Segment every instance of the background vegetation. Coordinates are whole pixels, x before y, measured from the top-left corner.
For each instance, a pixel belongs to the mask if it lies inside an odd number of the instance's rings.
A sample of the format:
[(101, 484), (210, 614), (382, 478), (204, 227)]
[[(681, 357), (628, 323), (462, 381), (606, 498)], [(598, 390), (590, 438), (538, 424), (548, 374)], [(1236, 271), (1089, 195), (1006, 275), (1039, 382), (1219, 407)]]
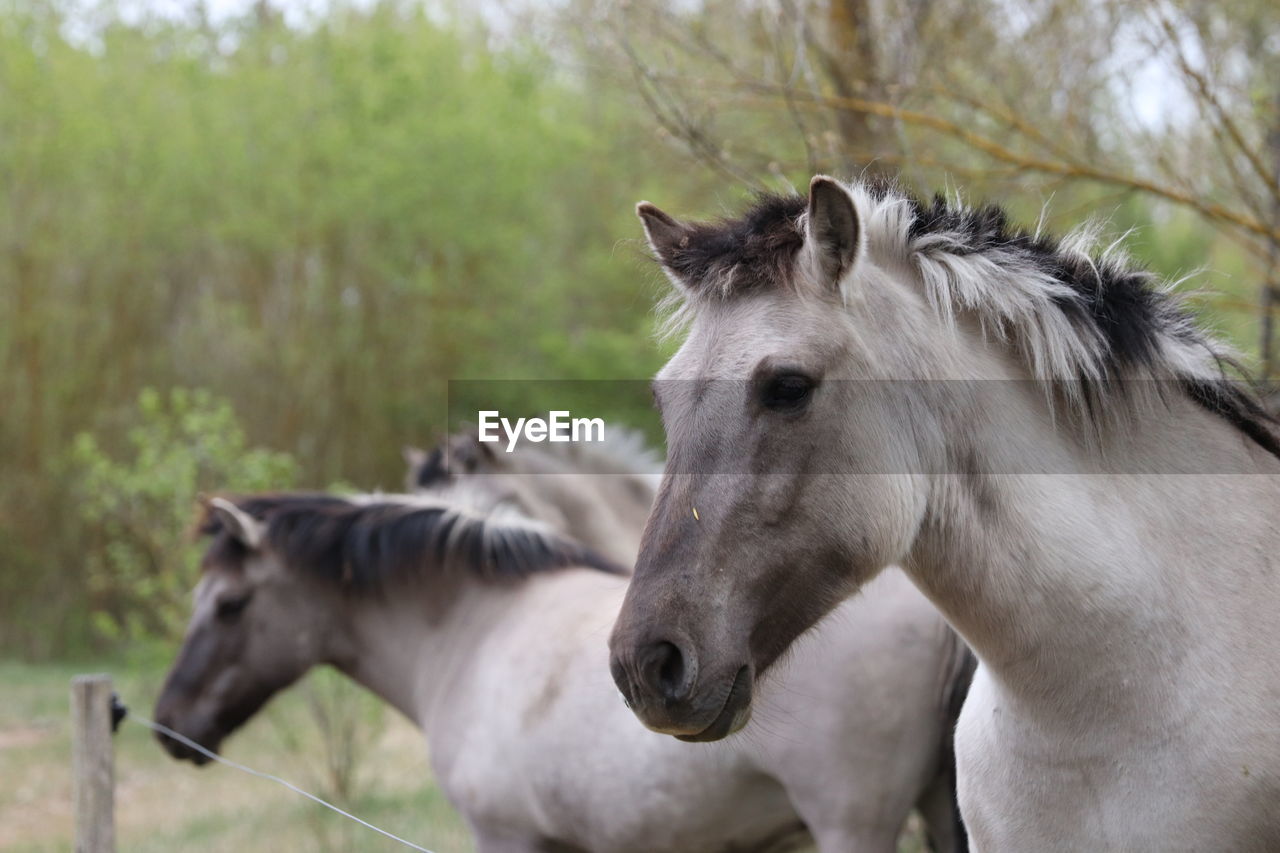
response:
[[(563, 82), (545, 53), (521, 42), (494, 49), (475, 21), (437, 22), (423, 10), (387, 4), (364, 11), (336, 10), (304, 29), (289, 27), (267, 9), (221, 22), (148, 18), (132, 24), (111, 15), (85, 35), (54, 2), (7, 7), (0, 22), (0, 470), (0, 643), (41, 656), (112, 638), (97, 629), (127, 620), (136, 571), (119, 572), (116, 591), (89, 581), (120, 561), (106, 552), (122, 526), (163, 528), (170, 543), (175, 516), (188, 515), (196, 491), (270, 485), (261, 475), (242, 472), (214, 432), (244, 430), (250, 444), (290, 455), (289, 474), (274, 484), (322, 486), (339, 479), (371, 487), (400, 483), (400, 445), (431, 440), (445, 428), (445, 382), (463, 378), (602, 378), (646, 376), (657, 361), (647, 337), (649, 294), (621, 238), (633, 236), (631, 205), (664, 172), (623, 129), (626, 105)], [(176, 388), (201, 389), (220, 416), (192, 433), (179, 410), (165, 426), (150, 402)], [(184, 549), (149, 553), (153, 568), (191, 582)], [(132, 479), (151, 481), (151, 504), (138, 505)], [(138, 446), (129, 434), (140, 425), (157, 432)]]
[[(685, 215), (719, 215), (754, 190), (803, 187), (813, 172), (894, 174), (911, 189), (1006, 202), (1018, 218), (1062, 230), (1099, 215), (1139, 258), (1172, 280), (1203, 269), (1183, 286), (1204, 318), (1234, 339), (1260, 377), (1274, 373), (1273, 318), (1280, 248), (1280, 7), (1266, 0), (1205, 4), (1182, 0), (749, 0), (561, 0), (557, 3), (239, 0), (117, 5), (107, 0), (0, 0), (0, 662), (0, 679), (29, 696), (0, 720), (0, 762), (17, 761), (4, 738), (54, 711), (66, 664), (43, 670), (15, 662), (109, 657), (148, 698), (183, 620), (196, 565), (186, 530), (198, 492), (335, 485), (396, 488), (401, 480), (400, 445), (429, 442), (450, 425), (449, 380), (556, 380), (557, 397), (642, 420), (642, 384), (603, 399), (586, 380), (647, 378), (663, 358), (650, 336), (653, 298), (663, 285), (643, 256), (631, 208), (642, 197)], [(455, 384), (456, 404), (499, 391), (506, 409), (545, 410), (548, 385), (517, 382)], [(285, 708), (331, 725), (344, 698), (320, 691)], [(0, 778), (36, 766), (0, 764)], [(26, 800), (4, 791), (0, 811)], [(383, 733), (384, 722), (343, 724)]]
[[(1201, 308), (1268, 372), (1280, 217), (1280, 11), (1262, 0), (1218, 4), (1037, 0), (1011, 11), (990, 0), (798, 0), (617, 3), (605, 0), (458, 9), (408, 0), (313, 6), (266, 0), (247, 5), (117, 6), (87, 0), (0, 0), (0, 645), (12, 653), (48, 657), (148, 635), (171, 636), (192, 565), (178, 528), (197, 492), (275, 485), (393, 487), (400, 482), (399, 446), (430, 441), (449, 426), (447, 381), (645, 379), (662, 358), (648, 336), (657, 275), (640, 258), (632, 204), (647, 196), (676, 211), (717, 215), (753, 189), (802, 186), (813, 171), (893, 173), (911, 188), (1007, 201), (1017, 216), (1061, 229), (1097, 214), (1159, 273), (1174, 278), (1205, 268), (1190, 284)], [(506, 409), (545, 408), (545, 385), (497, 384)], [(600, 405), (638, 418), (636, 386)], [(585, 400), (591, 385), (565, 383), (558, 393)]]
[[(441, 853), (470, 853), (473, 849), (465, 825), (427, 774), (421, 735), (410, 723), (331, 673), (318, 673), (301, 686), (281, 695), (227, 745), (226, 755), (313, 791), (394, 833)], [(304, 800), (288, 790), (219, 765), (200, 768), (171, 760), (141, 726), (124, 724), (115, 738), (118, 849), (132, 853), (164, 853), (199, 850), (251, 853), (371, 851), (394, 853), (407, 849)], [(84, 662), (0, 663), (6, 701), (0, 704), (0, 851), (67, 851), (72, 849), (70, 735), (67, 723), (67, 681), (86, 670)], [(152, 697), (159, 690), (168, 661), (159, 656), (112, 662), (115, 687), (125, 696)], [(344, 735), (357, 749), (350, 755), (341, 754)], [(334, 723), (334, 712), (348, 717)]]

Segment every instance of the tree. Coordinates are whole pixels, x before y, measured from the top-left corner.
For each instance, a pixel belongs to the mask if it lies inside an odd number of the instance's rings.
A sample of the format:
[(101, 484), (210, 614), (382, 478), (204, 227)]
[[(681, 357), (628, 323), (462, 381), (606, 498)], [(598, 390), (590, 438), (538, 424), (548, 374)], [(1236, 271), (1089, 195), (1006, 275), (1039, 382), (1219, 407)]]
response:
[[(635, 88), (660, 126), (702, 163), (742, 184), (759, 187), (816, 172), (895, 171), (916, 187), (948, 185), (954, 178), (980, 194), (1056, 196), (1068, 209), (1143, 198), (1150, 215), (1166, 219), (1185, 209), (1249, 254), (1248, 275), (1265, 280), (1258, 305), (1258, 352), (1264, 376), (1272, 374), (1276, 278), (1280, 244), (1280, 45), (1271, 35), (1280, 30), (1280, 6), (1254, 0), (1217, 4), (1147, 0), (1041, 0), (1013, 6), (981, 0), (930, 0), (884, 5), (861, 0), (782, 0), (747, 4), (600, 4), (595, 14), (609, 23), (608, 36), (589, 42), (590, 54), (603, 67), (613, 54), (631, 68)], [(1242, 294), (1226, 292), (1215, 306), (1240, 309)]]

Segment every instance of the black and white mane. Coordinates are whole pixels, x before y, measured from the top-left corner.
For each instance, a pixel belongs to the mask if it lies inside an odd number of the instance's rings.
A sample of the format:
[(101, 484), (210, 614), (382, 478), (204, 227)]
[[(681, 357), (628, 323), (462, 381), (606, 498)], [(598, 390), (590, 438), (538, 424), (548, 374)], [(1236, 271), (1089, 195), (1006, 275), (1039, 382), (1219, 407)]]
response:
[[(1013, 342), (1021, 351), (1034, 378), (1066, 388), (1066, 395), (1090, 409), (1107, 404), (1108, 389), (1136, 379), (1175, 384), (1199, 405), (1230, 422), (1271, 453), (1280, 456), (1280, 428), (1247, 387), (1224, 371), (1236, 363), (1232, 351), (1203, 331), (1165, 283), (1127, 257), (1116, 245), (1096, 251), (1097, 230), (1088, 226), (1060, 239), (1013, 225), (1003, 209), (994, 205), (969, 207), (939, 195), (926, 202), (884, 181), (850, 185), (870, 258), (906, 261), (920, 273), (929, 301), (947, 323), (962, 312), (975, 316), (988, 333)], [(669, 272), (686, 286), (674, 295), (666, 330), (674, 332), (686, 325), (691, 300), (724, 299), (766, 288), (794, 287), (795, 263), (804, 241), (807, 202), (803, 196), (765, 194), (740, 217), (686, 225), (683, 238), (662, 260)]]
[[(461, 572), (486, 581), (510, 581), (561, 568), (586, 567), (613, 574), (626, 574), (626, 570), (592, 550), (501, 504), (475, 504), (430, 496), (363, 495), (344, 497), (324, 494), (290, 493), (252, 496), (233, 501), (242, 510), (265, 524), (264, 544), (288, 564), (357, 591), (376, 588), (391, 580), (420, 578), (432, 573)], [(224, 528), (216, 513), (205, 514), (198, 532), (214, 537), (205, 558), (206, 564), (244, 555), (244, 549)]]

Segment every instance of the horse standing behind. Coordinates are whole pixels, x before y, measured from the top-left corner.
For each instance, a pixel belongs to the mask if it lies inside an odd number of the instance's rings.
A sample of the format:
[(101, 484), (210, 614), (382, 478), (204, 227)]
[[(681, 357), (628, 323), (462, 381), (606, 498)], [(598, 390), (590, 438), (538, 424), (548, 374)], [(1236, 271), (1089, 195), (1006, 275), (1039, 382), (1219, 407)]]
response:
[[(841, 632), (820, 632), (799, 650), (771, 700), (762, 701), (758, 731), (721, 744), (689, 746), (651, 732), (636, 723), (608, 677), (606, 638), (624, 594), (626, 579), (615, 563), (500, 504), (471, 504), (457, 494), (413, 496), (270, 495), (213, 503), (201, 529), (210, 537), (185, 642), (156, 706), (158, 721), (212, 749), (314, 664), (331, 664), (405, 713), (427, 735), (435, 777), (472, 828), (480, 853), (559, 851), (621, 853), (790, 850), (814, 837), (823, 851), (893, 851), (902, 819), (918, 797), (943, 850), (961, 849), (964, 837), (953, 837), (950, 787), (933, 786), (949, 723), (947, 700), (959, 651), (939, 642), (940, 620), (901, 576), (885, 576), (861, 609), (853, 604), (847, 621), (868, 630), (858, 648), (841, 641)], [(862, 690), (830, 677), (824, 665), (834, 658)], [(202, 760), (180, 744), (161, 738), (174, 757)]]

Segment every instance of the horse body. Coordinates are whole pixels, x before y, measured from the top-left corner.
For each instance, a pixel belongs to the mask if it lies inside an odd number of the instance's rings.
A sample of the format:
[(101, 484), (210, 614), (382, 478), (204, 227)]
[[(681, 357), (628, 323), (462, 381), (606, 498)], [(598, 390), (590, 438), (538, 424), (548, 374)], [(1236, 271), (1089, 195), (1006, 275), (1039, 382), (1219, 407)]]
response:
[[(1223, 352), (1142, 275), (1118, 260), (1008, 229), (1000, 213), (916, 203), (892, 191), (816, 178), (808, 200), (766, 199), (739, 221), (687, 226), (644, 204), (639, 209), (655, 251), (683, 295), (690, 333), (656, 383), (672, 458), (612, 642), (615, 678), (643, 721), (661, 731), (714, 739), (741, 724), (752, 682), (807, 627), (890, 564), (899, 562), (978, 654), (981, 664), (956, 732), (961, 807), (975, 850), (1267, 850), (1280, 845), (1280, 583), (1277, 430), (1247, 394), (1220, 373)], [(699, 676), (668, 695), (638, 663), (657, 642)], [(734, 708), (714, 699), (730, 683)], [(697, 527), (686, 518), (690, 504), (701, 510)]]
[[(940, 850), (960, 849), (948, 785), (938, 784), (952, 713), (945, 702), (964, 659), (938, 614), (901, 574), (888, 574), (803, 642), (757, 711), (760, 729), (723, 743), (690, 747), (644, 729), (624, 706), (607, 674), (607, 635), (625, 594), (625, 580), (601, 557), (497, 506), (474, 509), (452, 496), (344, 499), (316, 496), (270, 496), (219, 505), (187, 640), (157, 705), (156, 719), (212, 748), (314, 663), (330, 663), (392, 704), (423, 729), (440, 786), (472, 827), (481, 853), (512, 851), (780, 851), (801, 847), (813, 837), (824, 851), (892, 851), (906, 813), (919, 801)], [(824, 665), (838, 659), (849, 681), (829, 680)], [(179, 744), (165, 743), (177, 757), (190, 757)]]
[[(912, 561), (913, 572), (983, 659), (955, 735), (962, 808), (972, 838), (979, 849), (1073, 849), (1266, 850), (1280, 843), (1273, 802), (1280, 791), (1275, 657), (1280, 639), (1263, 614), (1279, 604), (1265, 593), (1243, 601), (1237, 586), (1269, 571), (1266, 557), (1223, 539), (1201, 502), (1241, 500), (1241, 485), (1163, 476), (1162, 481), (1065, 483), (1058, 474), (1049, 482), (1004, 483), (1002, 506), (1019, 508), (1014, 517), (1058, 534), (1032, 544), (1014, 534), (970, 557), (949, 549), (947, 556), (977, 570), (962, 582), (944, 574), (927, 544)], [(1162, 542), (1132, 536), (1098, 540), (1097, 529), (1165, 530)], [(1062, 506), (1062, 499), (1078, 491), (1092, 495), (1098, 517)], [(1177, 534), (1166, 524), (1172, 496), (1184, 490)], [(1220, 567), (1222, 553), (1234, 553), (1234, 567)], [(1253, 487), (1267, 486), (1269, 478), (1251, 478)]]
[[(424, 728), (442, 786), (468, 811), (484, 816), (483, 824), (517, 826), (527, 836), (529, 815), (543, 815), (540, 833), (592, 851), (770, 849), (781, 837), (794, 842), (807, 826), (821, 850), (894, 850), (904, 816), (926, 794), (942, 797), (950, 809), (950, 786), (931, 791), (946, 734), (938, 701), (940, 683), (949, 666), (937, 637), (944, 629), (902, 575), (888, 575), (802, 648), (755, 713), (764, 732), (714, 745), (688, 746), (638, 727), (606, 676), (604, 639), (621, 603), (622, 589), (575, 574), (532, 584), (485, 646), (499, 666), (476, 667)], [(489, 731), (487, 746), (475, 749), (466, 735), (487, 708), (502, 709), (502, 728)], [(955, 820), (936, 803), (928, 814), (941, 849), (953, 849)], [(568, 629), (547, 668), (546, 615)], [(826, 666), (833, 655), (846, 659), (850, 681), (832, 683)], [(848, 661), (849, 637), (864, 639), (875, 628), (886, 629)], [(901, 667), (912, 668), (914, 685), (904, 686)], [(736, 827), (736, 838), (726, 839), (726, 827)], [(864, 694), (847, 685), (866, 686)]]
[[(986, 419), (997, 441), (1016, 434), (1031, 443), (1028, 454), (1054, 473), (985, 475), (982, 499), (975, 498), (973, 478), (952, 474), (938, 479), (934, 504), (904, 564), (983, 661), (956, 730), (961, 807), (976, 849), (990, 850), (1156, 849), (1177, 850), (1268, 850), (1280, 847), (1280, 817), (1273, 806), (1280, 794), (1280, 623), (1266, 616), (1280, 608), (1277, 567), (1280, 462), (1219, 417), (1177, 394), (1143, 404), (1099, 446), (1053, 428), (1044, 393), (1003, 394), (997, 412), (953, 411), (951, 435), (969, 435), (962, 454), (994, 459), (1000, 452), (960, 425)], [(1034, 390), (1024, 366), (993, 342), (968, 338), (946, 360), (983, 376)], [(1067, 473), (1099, 469), (1100, 452), (1125, 473)]]
[[(380, 606), (352, 614), (353, 644), (361, 661), (349, 674), (379, 695), (394, 696), (402, 683), (414, 684), (411, 697), (396, 704), (421, 727), (429, 744), (432, 769), (441, 787), (468, 820), (481, 851), (563, 849), (636, 853), (648, 850), (769, 850), (781, 834), (798, 847), (808, 839), (779, 782), (755, 767), (747, 751), (733, 748), (688, 755), (680, 745), (638, 728), (605, 676), (604, 638), (621, 597), (620, 582), (597, 573), (569, 570), (532, 579), (513, 590), (479, 589), (462, 594), (439, 624), (427, 624), (412, 597), (388, 609)], [(401, 669), (384, 666), (396, 649), (420, 649)]]

